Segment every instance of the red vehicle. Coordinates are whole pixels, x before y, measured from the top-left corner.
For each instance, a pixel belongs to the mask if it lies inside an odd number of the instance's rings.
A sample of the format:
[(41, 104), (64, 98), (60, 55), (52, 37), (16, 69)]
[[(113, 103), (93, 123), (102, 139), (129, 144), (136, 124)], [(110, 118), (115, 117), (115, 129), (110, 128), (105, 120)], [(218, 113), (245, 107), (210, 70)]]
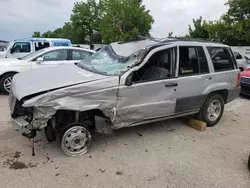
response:
[(241, 94), (245, 95), (250, 96), (250, 68), (247, 69), (241, 73)]

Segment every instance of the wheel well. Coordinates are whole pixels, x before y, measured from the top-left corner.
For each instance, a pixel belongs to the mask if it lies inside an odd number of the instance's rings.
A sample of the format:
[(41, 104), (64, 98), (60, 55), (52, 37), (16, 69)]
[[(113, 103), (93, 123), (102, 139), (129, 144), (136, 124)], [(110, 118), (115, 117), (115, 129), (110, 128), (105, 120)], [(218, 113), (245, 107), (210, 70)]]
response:
[(228, 90), (224, 89), (225, 90), (221, 90), (215, 91), (211, 93), (210, 94), (210, 95), (215, 94), (219, 94), (223, 97), (224, 103), (227, 103), (228, 95)]
[(84, 111), (83, 112), (68, 110), (58, 110), (54, 116), (56, 120), (55, 124), (59, 129), (71, 123), (78, 122), (80, 123), (86, 120), (88, 120), (92, 122), (93, 123), (93, 127), (90, 128), (96, 129), (95, 128), (95, 116), (98, 116), (106, 120), (108, 120), (108, 122), (111, 122), (109, 118), (106, 116), (104, 114), (101, 110), (97, 109), (92, 109), (94, 110)]
[(1, 75), (0, 78), (0, 79), (6, 75), (9, 74), (17, 74), (19, 72), (12, 71), (11, 72), (7, 72)]

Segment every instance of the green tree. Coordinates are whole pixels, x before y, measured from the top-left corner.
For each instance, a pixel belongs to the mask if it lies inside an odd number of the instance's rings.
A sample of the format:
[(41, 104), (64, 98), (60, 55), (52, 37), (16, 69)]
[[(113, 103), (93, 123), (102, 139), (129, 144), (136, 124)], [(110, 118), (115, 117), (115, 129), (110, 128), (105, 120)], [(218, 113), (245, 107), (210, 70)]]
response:
[(103, 13), (102, 19), (100, 23), (100, 30), (103, 42), (107, 43), (115, 41), (126, 40), (132, 39), (137, 35), (150, 36), (149, 32), (154, 21), (152, 17), (149, 13), (149, 10), (146, 10), (145, 6), (141, 4), (138, 0), (101, 0), (100, 3)]
[(41, 37), (41, 33), (36, 31), (35, 31), (32, 36), (33, 37)]
[(249, 33), (250, 27), (250, 1), (246, 0), (227, 0), (229, 1), (225, 4), (229, 6), (229, 7), (228, 11), (223, 15), (221, 17), (218, 21), (210, 22), (206, 25), (206, 29), (207, 29), (209, 34), (209, 38), (219, 41), (220, 41), (229, 45), (250, 45), (250, 31)]
[[(76, 2), (72, 11), (73, 11), (69, 22), (65, 23), (64, 26), (53, 31), (48, 31), (42, 34), (40, 33), (41, 37), (60, 37), (67, 38), (71, 39), (73, 43), (106, 43), (123, 40), (128, 40), (133, 38), (137, 35), (149, 36), (149, 32), (154, 21), (148, 10), (146, 10), (144, 5), (142, 5), (142, 0), (102, 0), (98, 1), (94, 0), (88, 0), (86, 1)], [(39, 32), (34, 32), (33, 36), (34, 36)]]
[(74, 33), (77, 39), (78, 43), (100, 43), (101, 41), (100, 28), (100, 23), (102, 15), (102, 10), (99, 3), (95, 0), (87, 0), (87, 2), (76, 2), (73, 9), (73, 13), (71, 16), (71, 22), (72, 26), (74, 29)]
[(201, 16), (200, 18), (196, 19), (193, 19), (193, 28), (190, 24), (189, 27), (189, 32), (188, 37), (192, 38), (196, 38), (205, 39), (209, 38), (209, 34), (206, 28), (206, 21), (203, 20)]

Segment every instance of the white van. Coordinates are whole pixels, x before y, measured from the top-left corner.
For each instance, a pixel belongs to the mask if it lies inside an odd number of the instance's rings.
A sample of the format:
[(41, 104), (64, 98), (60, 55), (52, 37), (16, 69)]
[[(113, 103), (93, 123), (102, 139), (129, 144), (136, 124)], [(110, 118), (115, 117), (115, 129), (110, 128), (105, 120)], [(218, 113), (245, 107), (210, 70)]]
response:
[(72, 45), (70, 40), (69, 39), (51, 38), (25, 38), (27, 39), (18, 40), (14, 40), (9, 42), (5, 48), (1, 51), (0, 52), (0, 59), (3, 58), (19, 58), (29, 54), (30, 53), (47, 47), (58, 46), (70, 46)]

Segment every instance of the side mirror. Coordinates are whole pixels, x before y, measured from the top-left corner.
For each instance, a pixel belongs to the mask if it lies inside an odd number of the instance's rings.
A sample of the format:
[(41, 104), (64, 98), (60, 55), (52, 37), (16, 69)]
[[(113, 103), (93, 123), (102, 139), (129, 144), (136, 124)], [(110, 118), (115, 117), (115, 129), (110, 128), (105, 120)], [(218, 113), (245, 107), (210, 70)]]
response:
[(10, 54), (13, 54), (15, 51), (15, 49), (13, 48), (10, 49)]
[(40, 64), (44, 61), (42, 57), (38, 57), (36, 60), (37, 64)]
[(131, 86), (133, 84), (133, 80), (132, 82), (134, 76), (134, 72), (133, 72), (129, 74), (126, 79), (125, 84), (127, 86)]

